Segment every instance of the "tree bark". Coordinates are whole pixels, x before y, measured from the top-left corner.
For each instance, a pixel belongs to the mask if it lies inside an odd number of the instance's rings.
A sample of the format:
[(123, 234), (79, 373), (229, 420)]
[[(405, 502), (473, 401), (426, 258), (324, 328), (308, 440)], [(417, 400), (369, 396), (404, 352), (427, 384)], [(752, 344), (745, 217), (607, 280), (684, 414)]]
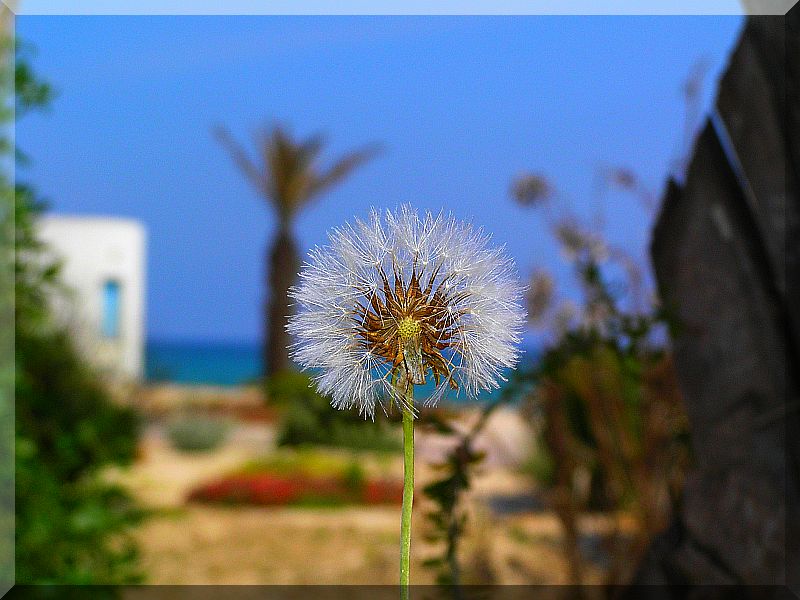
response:
[(711, 588), (712, 584), (750, 586), (749, 596), (784, 598), (800, 592), (800, 483), (800, 422), (798, 418), (800, 357), (800, 296), (798, 292), (800, 213), (798, 133), (800, 129), (800, 7), (796, 7), (784, 17), (750, 17), (720, 85), (716, 103), (718, 118), (708, 122), (699, 136), (684, 185), (670, 183), (653, 236), (652, 255), (663, 303), (674, 311), (679, 330), (673, 342), (676, 365), (690, 423), (694, 461), (684, 489), (681, 505), (668, 531), (655, 540), (636, 577), (627, 598), (734, 596), (733, 588)]
[(299, 261), (297, 247), (288, 223), (281, 223), (268, 255), (268, 286), (265, 304), (265, 335), (263, 344), (264, 364), (264, 375), (268, 376), (289, 369), (291, 365), (288, 354), (289, 336), (286, 331), (286, 325), (292, 310), (288, 295), (289, 288), (294, 284), (299, 267)]

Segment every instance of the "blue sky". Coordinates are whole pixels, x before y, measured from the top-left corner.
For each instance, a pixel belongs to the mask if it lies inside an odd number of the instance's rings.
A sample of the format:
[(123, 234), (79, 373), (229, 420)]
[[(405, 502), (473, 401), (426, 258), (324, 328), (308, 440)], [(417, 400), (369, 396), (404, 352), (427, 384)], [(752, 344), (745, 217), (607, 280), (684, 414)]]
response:
[[(17, 126), (17, 142), (34, 160), (17, 175), (35, 185), (58, 213), (122, 215), (140, 219), (148, 228), (147, 332), (154, 339), (250, 341), (260, 337), (264, 250), (273, 230), (274, 218), (213, 137), (210, 128), (223, 123), (247, 143), (258, 125), (281, 122), (301, 136), (324, 131), (329, 141), (328, 158), (367, 142), (382, 142), (385, 152), (303, 213), (296, 226), (302, 249), (325, 242), (325, 230), (369, 210), (409, 202), (422, 209), (447, 210), (492, 232), (498, 243), (506, 243), (524, 276), (537, 266), (551, 267), (564, 276), (564, 267), (539, 214), (516, 206), (507, 193), (514, 175), (528, 169), (546, 174), (578, 212), (588, 215), (597, 205), (597, 171), (603, 164), (633, 168), (654, 192), (660, 191), (680, 146), (684, 120), (683, 83), (699, 60), (708, 64), (702, 105), (710, 106), (716, 82), (743, 23), (742, 17), (59, 17), (20, 16), (16, 33), (37, 48), (33, 66), (59, 93), (48, 112), (26, 116)], [(610, 193), (602, 198), (608, 237), (640, 256), (645, 256), (651, 216), (625, 195)]]

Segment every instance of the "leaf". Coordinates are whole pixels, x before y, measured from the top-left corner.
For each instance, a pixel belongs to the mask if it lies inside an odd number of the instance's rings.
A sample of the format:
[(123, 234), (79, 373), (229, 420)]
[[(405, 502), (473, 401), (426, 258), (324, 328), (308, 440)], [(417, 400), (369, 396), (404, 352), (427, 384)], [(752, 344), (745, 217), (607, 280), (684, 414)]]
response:
[(430, 558), (426, 559), (422, 562), (422, 566), (430, 568), (438, 567), (442, 566), (445, 562), (442, 558)]

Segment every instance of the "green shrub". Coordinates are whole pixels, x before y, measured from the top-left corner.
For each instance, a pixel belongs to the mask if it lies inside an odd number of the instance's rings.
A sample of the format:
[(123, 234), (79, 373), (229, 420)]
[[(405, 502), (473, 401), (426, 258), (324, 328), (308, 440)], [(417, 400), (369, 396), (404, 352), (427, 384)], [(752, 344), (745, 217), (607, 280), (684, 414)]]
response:
[[(25, 253), (18, 253), (15, 325), (16, 467), (16, 578), (19, 583), (67, 583), (72, 584), (125, 583), (139, 580), (136, 547), (130, 535), (130, 529), (142, 515), (122, 489), (102, 483), (99, 472), (105, 465), (129, 463), (135, 455), (138, 421), (132, 409), (115, 404), (97, 376), (74, 348), (68, 333), (52, 323), (44, 291), (57, 282), (57, 269), (40, 269), (25, 262)], [(28, 194), (17, 190), (17, 243), (30, 250), (36, 248), (30, 227), (36, 208)]]
[(399, 451), (402, 446), (395, 427), (379, 413), (374, 421), (366, 420), (355, 411), (345, 411), (332, 408), (328, 399), (317, 392), (310, 378), (306, 374), (295, 372), (284, 372), (271, 377), (267, 383), (267, 396), (270, 402), (281, 409), (282, 414), (277, 443), (283, 446), (320, 445), (359, 450)]
[(359, 463), (354, 461), (349, 464), (343, 474), (344, 483), (348, 490), (355, 491), (360, 491), (366, 483), (367, 478), (363, 468)]
[[(14, 294), (3, 294), (2, 301), (13, 301), (15, 348), (14, 380), (15, 406), (14, 498), (15, 502), (15, 567), (17, 583), (98, 584), (118, 584), (138, 581), (137, 549), (129, 532), (142, 515), (128, 495), (118, 487), (105, 483), (99, 473), (105, 466), (130, 462), (135, 455), (138, 421), (133, 411), (114, 402), (94, 371), (77, 352), (68, 333), (53, 320), (47, 298), (59, 287), (58, 266), (44, 261), (33, 224), (43, 206), (28, 187), (12, 186), (4, 170), (0, 175), (1, 198), (0, 226), (14, 248), (3, 248), (2, 259), (13, 256)], [(18, 53), (15, 68), (17, 115), (48, 100), (48, 86), (38, 83)], [(8, 139), (1, 138), (3, 152), (15, 152)], [(3, 415), (12, 414), (4, 396)], [(11, 457), (4, 447), (2, 456)]]
[(547, 446), (541, 438), (537, 437), (533, 451), (529, 457), (520, 465), (520, 471), (526, 475), (530, 476), (535, 481), (546, 488), (554, 486), (556, 482), (555, 466), (553, 458)]
[(186, 452), (200, 452), (213, 450), (220, 446), (226, 438), (229, 430), (229, 423), (221, 419), (198, 415), (181, 416), (170, 423), (167, 428), (167, 434), (172, 445), (175, 449)]

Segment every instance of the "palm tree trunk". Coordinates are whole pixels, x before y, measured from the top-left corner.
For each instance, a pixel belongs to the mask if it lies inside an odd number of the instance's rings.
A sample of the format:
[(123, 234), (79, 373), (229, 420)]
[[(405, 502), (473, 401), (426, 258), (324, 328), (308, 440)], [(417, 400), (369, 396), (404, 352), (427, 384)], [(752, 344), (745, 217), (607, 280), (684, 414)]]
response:
[(264, 356), (264, 375), (270, 376), (278, 372), (289, 369), (291, 365), (289, 360), (287, 347), (290, 340), (285, 328), (291, 310), (289, 306), (288, 290), (294, 284), (299, 265), (297, 248), (288, 222), (281, 222), (268, 257), (268, 297), (265, 303), (265, 334), (263, 350)]

